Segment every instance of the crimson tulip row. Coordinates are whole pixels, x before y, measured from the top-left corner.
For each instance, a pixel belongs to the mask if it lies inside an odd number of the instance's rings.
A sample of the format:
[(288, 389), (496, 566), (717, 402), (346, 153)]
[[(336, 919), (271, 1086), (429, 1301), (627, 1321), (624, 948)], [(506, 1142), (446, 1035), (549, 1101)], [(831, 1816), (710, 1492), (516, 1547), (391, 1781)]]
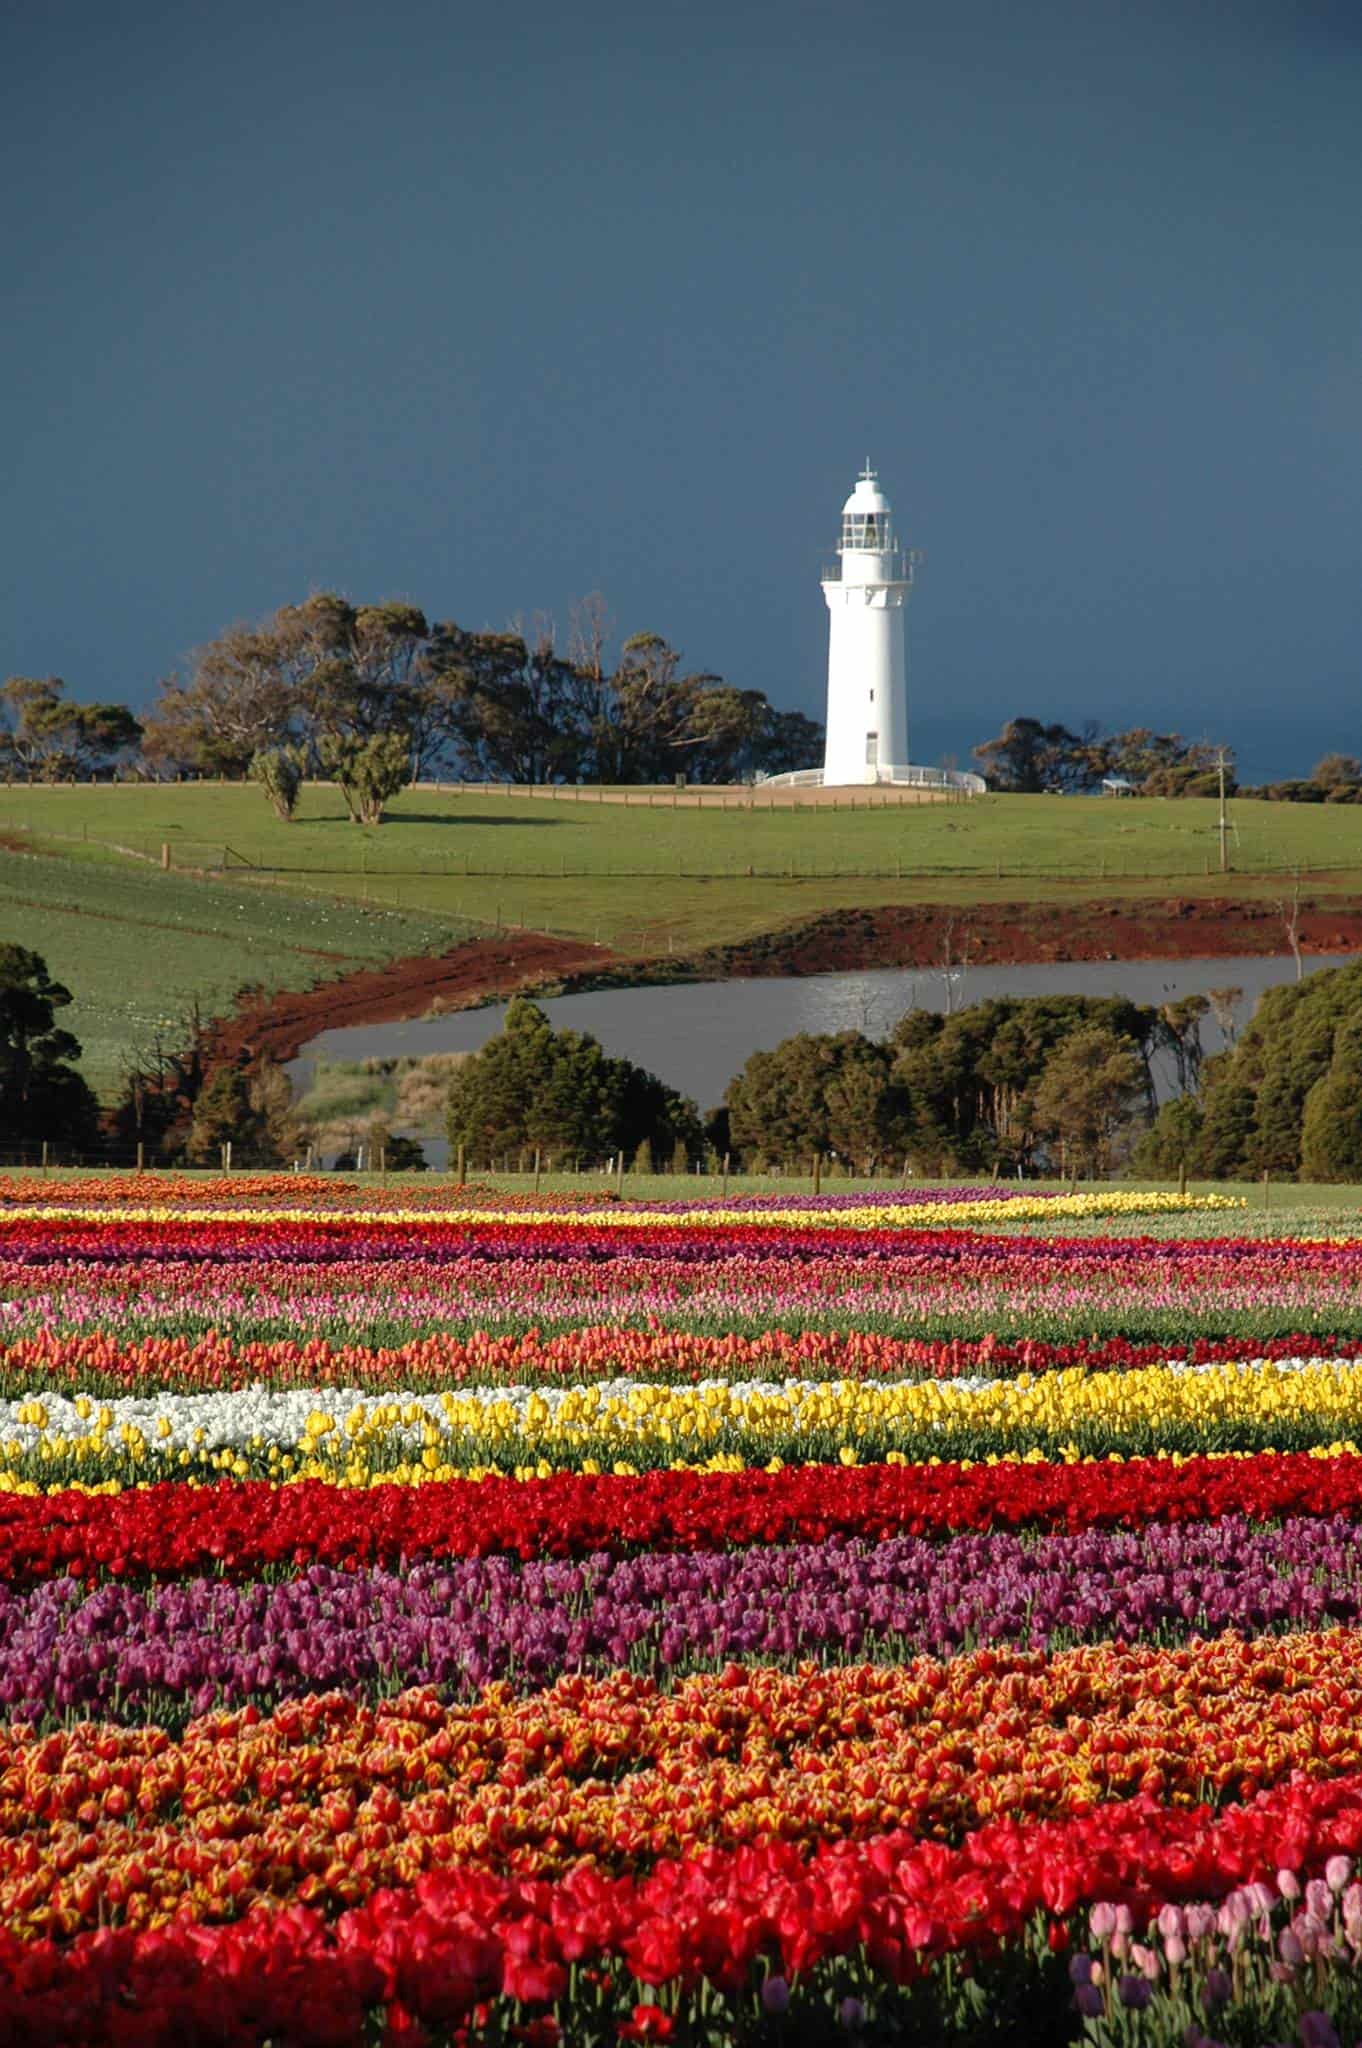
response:
[[(468, 1260), (552, 1260), (571, 1265), (622, 1260), (706, 1265), (745, 1256), (816, 1260), (848, 1249), (848, 1230), (833, 1225), (752, 1221), (728, 1224), (559, 1222), (495, 1215), (404, 1220), (378, 1215), (268, 1216), (247, 1212), (230, 1220), (176, 1216), (142, 1220), (123, 1217), (0, 1216), (0, 1257), (16, 1263), (81, 1261), (152, 1266), (167, 1260), (220, 1267), (264, 1257), (280, 1265), (360, 1260), (405, 1264), (414, 1257), (435, 1265)], [(856, 1258), (894, 1258), (943, 1252), (948, 1256), (997, 1242), (967, 1228), (939, 1230), (864, 1226), (855, 1229)]]
[(13, 1586), (52, 1577), (170, 1578), (197, 1572), (242, 1576), (312, 1564), (398, 1564), (419, 1558), (509, 1555), (527, 1559), (652, 1550), (703, 1551), (760, 1543), (819, 1541), (833, 1534), (871, 1540), (999, 1528), (1057, 1530), (1140, 1528), (1152, 1522), (1214, 1521), (1230, 1513), (1261, 1521), (1297, 1514), (1362, 1519), (1362, 1454), (1265, 1453), (1244, 1457), (1151, 1458), (1067, 1464), (1009, 1461), (979, 1465), (811, 1465), (738, 1473), (679, 1470), (519, 1479), (503, 1477), (343, 1490), (313, 1479), (277, 1486), (265, 1481), (220, 1481), (202, 1488), (165, 1481), (120, 1493), (0, 1494), (0, 1577)]

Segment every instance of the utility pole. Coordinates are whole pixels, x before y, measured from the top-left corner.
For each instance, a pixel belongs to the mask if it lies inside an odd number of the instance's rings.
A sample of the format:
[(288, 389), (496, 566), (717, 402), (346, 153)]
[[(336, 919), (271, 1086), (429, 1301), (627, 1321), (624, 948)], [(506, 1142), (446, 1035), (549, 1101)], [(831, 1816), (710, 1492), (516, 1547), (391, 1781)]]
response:
[(1219, 866), (1222, 873), (1227, 872), (1227, 822), (1225, 789), (1226, 749), (1223, 745), (1217, 749), (1217, 764), (1219, 779), (1219, 816), (1218, 821), (1219, 843)]

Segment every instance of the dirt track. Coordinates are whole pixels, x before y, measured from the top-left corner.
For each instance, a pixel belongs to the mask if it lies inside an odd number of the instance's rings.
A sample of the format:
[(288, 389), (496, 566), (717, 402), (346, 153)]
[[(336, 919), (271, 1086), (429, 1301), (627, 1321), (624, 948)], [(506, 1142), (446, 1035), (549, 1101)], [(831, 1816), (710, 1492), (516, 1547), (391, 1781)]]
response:
[(355, 971), (306, 992), (281, 992), (264, 1000), (248, 1003), (232, 1016), (214, 1021), (208, 1028), (209, 1058), (215, 1062), (246, 1051), (253, 1055), (266, 1052), (281, 1062), (292, 1058), (310, 1039), (335, 1026), (391, 1021), (424, 1016), (437, 1004), (456, 1011), (525, 987), (535, 987), (615, 967), (616, 957), (604, 948), (529, 932), (495, 939), (470, 941), (441, 956), (413, 956), (378, 968)]
[[(469, 942), (441, 956), (418, 956), (342, 976), (309, 992), (279, 993), (209, 1027), (209, 1061), (265, 1052), (282, 1062), (328, 1027), (424, 1017), (435, 1005), (457, 1010), (522, 989), (633, 984), (677, 980), (761, 977), (956, 963), (989, 964), (1275, 955), (1289, 950), (1282, 917), (1274, 908), (1253, 903), (1174, 898), (1136, 903), (1096, 902), (1074, 905), (987, 904), (968, 909), (921, 906), (833, 913), (744, 944), (681, 959), (627, 960), (600, 947), (530, 932)], [(1362, 902), (1341, 900), (1319, 909), (1302, 906), (1298, 937), (1305, 953), (1362, 952)]]

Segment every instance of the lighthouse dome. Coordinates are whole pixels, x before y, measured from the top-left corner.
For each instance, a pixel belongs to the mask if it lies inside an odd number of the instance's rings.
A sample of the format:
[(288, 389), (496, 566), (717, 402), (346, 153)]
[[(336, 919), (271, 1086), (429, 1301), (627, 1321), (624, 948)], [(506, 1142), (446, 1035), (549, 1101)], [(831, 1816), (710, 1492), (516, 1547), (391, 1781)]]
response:
[(875, 472), (867, 465), (843, 507), (843, 516), (862, 517), (889, 514), (893, 508), (881, 488)]

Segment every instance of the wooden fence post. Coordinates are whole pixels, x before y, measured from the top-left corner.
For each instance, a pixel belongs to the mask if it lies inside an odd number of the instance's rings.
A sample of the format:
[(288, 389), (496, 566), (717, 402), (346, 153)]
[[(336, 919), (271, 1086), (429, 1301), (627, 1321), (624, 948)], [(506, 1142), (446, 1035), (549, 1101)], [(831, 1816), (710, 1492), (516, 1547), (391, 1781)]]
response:
[(540, 1190), (541, 1166), (541, 1149), (537, 1145), (534, 1153), (533, 1190), (537, 1195)]

